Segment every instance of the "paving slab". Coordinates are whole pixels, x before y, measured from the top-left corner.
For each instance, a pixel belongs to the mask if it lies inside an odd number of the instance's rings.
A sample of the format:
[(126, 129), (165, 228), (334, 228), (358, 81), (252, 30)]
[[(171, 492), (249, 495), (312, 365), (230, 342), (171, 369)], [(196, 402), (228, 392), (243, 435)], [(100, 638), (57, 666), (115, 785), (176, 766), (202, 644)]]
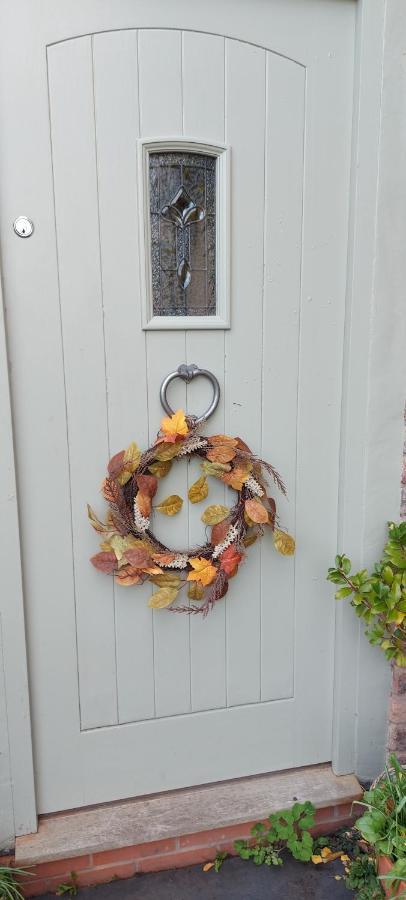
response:
[(336, 881), (334, 875), (343, 875), (343, 865), (339, 860), (325, 865), (302, 864), (288, 857), (282, 867), (256, 866), (252, 863), (233, 858), (225, 861), (220, 872), (203, 872), (202, 865), (157, 873), (141, 874), (129, 879), (91, 888), (81, 888), (77, 900), (349, 900), (354, 894), (345, 887), (344, 879)]

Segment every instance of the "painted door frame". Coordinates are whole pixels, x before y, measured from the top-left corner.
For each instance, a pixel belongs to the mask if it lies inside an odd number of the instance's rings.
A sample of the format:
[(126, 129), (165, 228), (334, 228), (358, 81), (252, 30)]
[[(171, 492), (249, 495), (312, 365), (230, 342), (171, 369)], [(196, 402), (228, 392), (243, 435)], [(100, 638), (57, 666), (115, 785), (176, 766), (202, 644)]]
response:
[[(406, 25), (401, 0), (358, 0), (357, 10), (351, 198), (347, 292), (347, 318), (343, 369), (342, 436), (340, 455), (339, 530), (340, 544), (337, 550), (350, 552), (355, 564), (368, 564), (381, 552), (386, 520), (399, 517), (402, 426), (406, 362), (402, 358), (405, 338), (404, 287), (406, 280), (406, 183), (397, 174), (406, 170), (406, 72), (405, 65)], [(24, 619), (24, 607), (14, 463), (12, 421), (5, 348), (6, 331), (0, 310), (0, 351), (0, 419), (4, 452), (0, 475), (0, 510), (6, 541), (1, 545), (3, 585), (0, 600), (5, 702), (0, 703), (0, 722), (8, 738), (8, 754), (0, 755), (6, 771), (0, 770), (0, 793), (6, 812), (0, 831), (0, 840), (36, 830), (35, 796)], [(389, 681), (389, 668), (377, 650), (368, 647), (348, 605), (337, 605), (336, 625), (333, 750), (333, 769), (340, 774), (356, 771), (364, 779), (375, 774), (382, 765), (386, 730), (386, 703)]]

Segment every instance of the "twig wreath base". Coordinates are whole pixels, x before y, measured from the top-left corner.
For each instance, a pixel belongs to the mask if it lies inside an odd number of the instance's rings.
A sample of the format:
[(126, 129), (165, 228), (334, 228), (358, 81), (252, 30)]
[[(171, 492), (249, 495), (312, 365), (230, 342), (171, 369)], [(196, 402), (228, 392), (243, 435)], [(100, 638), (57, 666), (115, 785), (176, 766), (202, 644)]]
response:
[[(205, 616), (228, 591), (229, 579), (236, 575), (250, 545), (263, 535), (266, 528), (271, 529), (275, 549), (284, 555), (291, 555), (295, 549), (294, 539), (279, 527), (275, 501), (268, 493), (267, 477), (271, 477), (277, 488), (285, 495), (286, 490), (281, 477), (272, 465), (256, 457), (242, 440), (224, 435), (202, 436), (193, 418), (179, 410), (163, 420), (155, 444), (142, 453), (134, 442), (127, 449), (116, 454), (108, 464), (108, 475), (102, 483), (102, 493), (109, 506), (105, 521), (101, 521), (88, 505), (88, 514), (92, 526), (102, 536), (101, 551), (91, 558), (92, 564), (100, 571), (114, 576), (117, 583), (125, 587), (150, 582), (158, 588), (149, 600), (149, 607)], [(202, 476), (188, 489), (189, 502), (199, 503), (209, 495), (208, 476), (217, 478), (237, 492), (237, 502), (230, 508), (217, 504), (206, 507), (201, 520), (211, 528), (210, 539), (198, 548), (175, 550), (167, 547), (155, 537), (151, 529), (152, 500), (156, 493), (159, 480), (167, 475), (173, 463), (194, 455), (201, 459)], [(171, 517), (181, 510), (183, 499), (172, 494), (154, 509)], [(174, 605), (180, 591), (186, 589), (188, 602)]]

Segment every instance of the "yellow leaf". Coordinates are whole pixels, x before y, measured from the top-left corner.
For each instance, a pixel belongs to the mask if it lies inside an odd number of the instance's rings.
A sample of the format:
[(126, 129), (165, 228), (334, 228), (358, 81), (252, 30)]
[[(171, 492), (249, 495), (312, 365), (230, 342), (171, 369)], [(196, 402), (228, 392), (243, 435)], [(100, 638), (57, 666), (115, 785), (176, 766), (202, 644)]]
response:
[(93, 527), (96, 531), (100, 533), (104, 533), (110, 529), (100, 521), (88, 503), (87, 505), (88, 517)]
[(340, 875), (335, 875), (334, 878), (337, 881), (342, 880), (342, 876)]
[(122, 486), (128, 481), (133, 473), (138, 467), (141, 457), (141, 451), (135, 442), (132, 442), (125, 451), (123, 462), (123, 468), (116, 480)]
[(203, 599), (204, 593), (204, 586), (200, 582), (196, 581), (191, 581), (188, 587), (188, 598), (194, 601), (199, 601)]
[(201, 467), (204, 473), (218, 478), (222, 479), (224, 474), (230, 472), (231, 468), (230, 464), (213, 463), (205, 460), (202, 464)]
[(179, 409), (172, 416), (164, 418), (161, 422), (161, 431), (166, 435), (178, 435), (185, 436), (189, 431), (183, 410)]
[(200, 502), (207, 497), (208, 493), (208, 486), (207, 479), (204, 474), (193, 483), (189, 489), (188, 494), (189, 499), (192, 503), (196, 503)]
[(268, 522), (268, 512), (260, 500), (254, 499), (250, 499), (245, 501), (245, 510), (250, 520), (256, 523), (260, 524), (264, 524)]
[(214, 862), (207, 862), (203, 867), (203, 871), (206, 872), (210, 871), (213, 867), (214, 869)]
[(133, 541), (137, 540), (130, 535), (124, 537), (116, 534), (109, 540), (110, 547), (114, 552), (116, 556), (117, 560), (121, 560), (126, 550), (127, 550), (135, 546)]
[(183, 499), (177, 495), (170, 495), (158, 505), (154, 508), (158, 511), (168, 516), (173, 516), (179, 512), (182, 507), (183, 503)]
[(313, 855), (311, 858), (313, 863), (316, 865), (323, 863), (323, 859), (321, 855)]
[(179, 575), (175, 573), (170, 572), (166, 573), (151, 575), (149, 579), (150, 581), (159, 587), (169, 587), (178, 589), (180, 588), (181, 580)]
[(283, 555), (293, 555), (295, 551), (295, 542), (294, 538), (285, 532), (284, 532), (276, 528), (273, 534), (274, 545), (277, 551)]
[(332, 852), (330, 848), (328, 847), (323, 847), (321, 850), (321, 856), (324, 858), (330, 856)]
[(202, 515), (201, 518), (204, 524), (211, 525), (217, 524), (222, 521), (228, 516), (229, 512), (229, 508), (219, 504), (215, 504), (206, 508), (206, 509)]
[(346, 863), (350, 862), (350, 858), (347, 854), (343, 854), (340, 856), (340, 860), (344, 863)]
[(182, 442), (175, 442), (173, 443), (164, 443), (158, 444), (154, 450), (156, 460), (161, 461), (165, 461), (172, 460), (178, 453), (182, 446)]
[(194, 571), (188, 573), (187, 580), (190, 581), (199, 581), (202, 585), (207, 585), (211, 583), (217, 575), (217, 568), (211, 564), (210, 560), (206, 559), (203, 557), (190, 558), (189, 561), (192, 566)]
[(148, 606), (155, 609), (159, 609), (167, 607), (173, 603), (177, 596), (178, 592), (178, 588), (166, 586), (167, 587), (163, 587), (152, 595), (148, 603)]
[(168, 474), (170, 470), (173, 462), (169, 459), (165, 460), (158, 460), (151, 464), (148, 469), (155, 477), (160, 478), (164, 477)]

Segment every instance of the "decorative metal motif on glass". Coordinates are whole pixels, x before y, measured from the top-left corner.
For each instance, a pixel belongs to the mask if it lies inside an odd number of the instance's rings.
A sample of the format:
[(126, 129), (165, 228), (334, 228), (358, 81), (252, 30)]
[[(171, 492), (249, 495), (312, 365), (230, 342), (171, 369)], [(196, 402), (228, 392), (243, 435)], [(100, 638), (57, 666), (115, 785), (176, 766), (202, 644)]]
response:
[(216, 158), (210, 155), (187, 152), (161, 151), (150, 153), (149, 162), (150, 211), (153, 312), (154, 316), (167, 315), (207, 316), (216, 314)]

